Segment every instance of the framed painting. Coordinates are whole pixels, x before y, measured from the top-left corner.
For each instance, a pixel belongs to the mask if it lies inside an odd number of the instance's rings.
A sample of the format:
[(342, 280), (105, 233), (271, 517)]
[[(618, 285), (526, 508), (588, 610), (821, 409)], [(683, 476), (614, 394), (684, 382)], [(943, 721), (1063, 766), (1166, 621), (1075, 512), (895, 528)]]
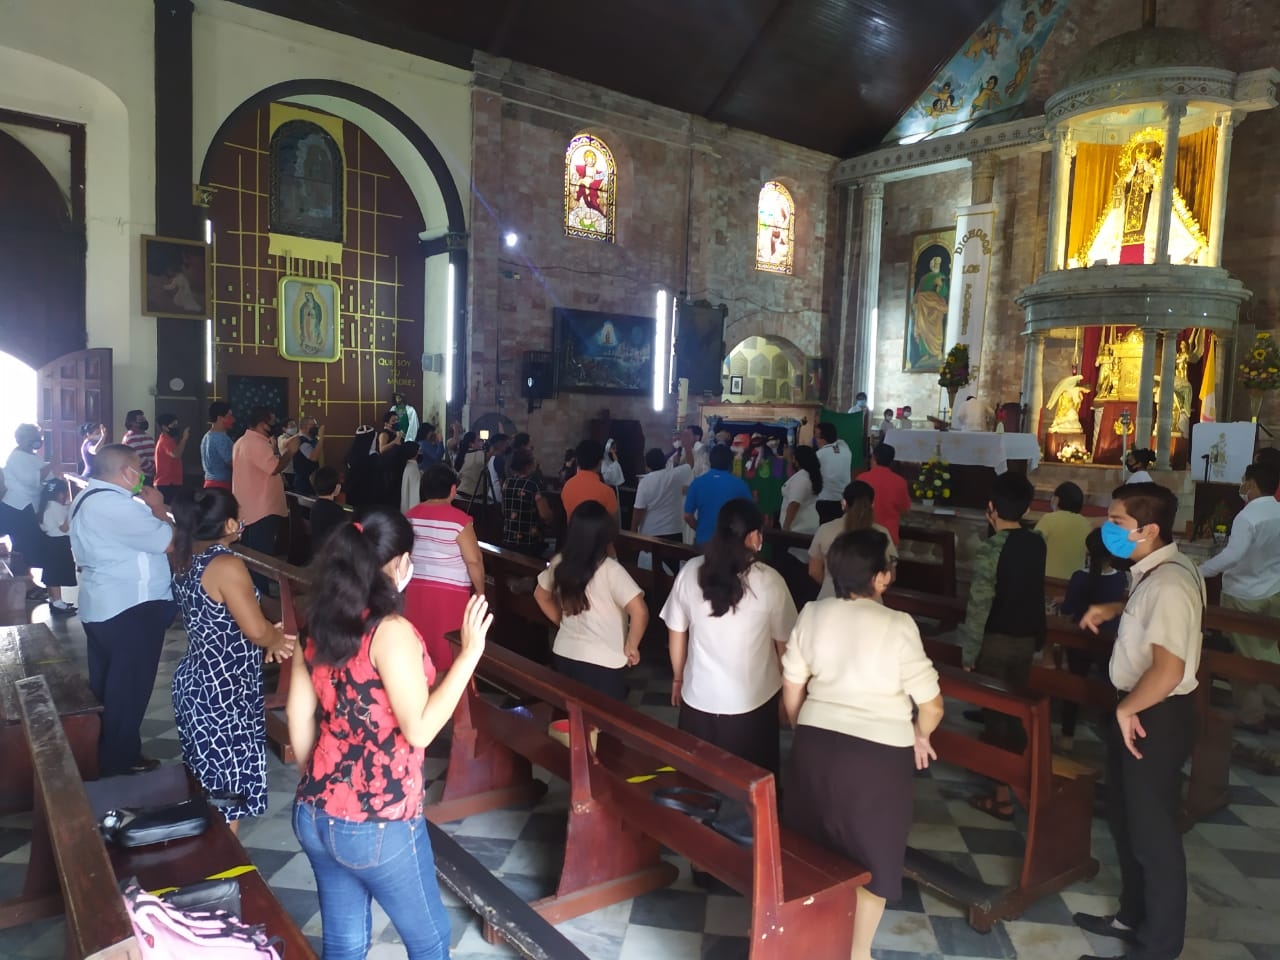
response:
[(955, 233), (955, 228), (920, 233), (913, 236), (906, 311), (903, 372), (935, 373), (940, 370), (944, 359)]
[(653, 317), (617, 314), (557, 308), (553, 310), (557, 391), (630, 395), (646, 395), (652, 391), (653, 346), (655, 333)]
[(333, 362), (339, 359), (341, 352), (340, 335), (337, 320), (339, 290), (337, 284), (330, 280), (285, 276), (279, 281), (278, 310), (278, 347), (280, 355), (287, 360), (306, 362)]
[(743, 376), (730, 376), (730, 384), (729, 393), (732, 395), (743, 395)]
[(148, 316), (204, 319), (211, 316), (210, 247), (201, 241), (142, 235), (142, 268), (141, 313)]

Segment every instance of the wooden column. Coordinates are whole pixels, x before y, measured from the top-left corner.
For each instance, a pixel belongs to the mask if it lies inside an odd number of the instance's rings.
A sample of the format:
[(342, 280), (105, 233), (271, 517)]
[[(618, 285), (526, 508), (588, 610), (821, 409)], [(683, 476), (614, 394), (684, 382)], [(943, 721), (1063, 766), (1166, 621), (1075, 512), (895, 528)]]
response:
[[(193, 3), (189, 0), (154, 0), (155, 180), (155, 234), (200, 241), (204, 239), (203, 211), (194, 206), (192, 35)], [(197, 435), (205, 419), (206, 394), (204, 321), (200, 318), (162, 318), (156, 320), (156, 410), (151, 422), (162, 412), (173, 412)], [(198, 444), (188, 443), (188, 469), (198, 467)], [(206, 292), (211, 301), (213, 290)]]

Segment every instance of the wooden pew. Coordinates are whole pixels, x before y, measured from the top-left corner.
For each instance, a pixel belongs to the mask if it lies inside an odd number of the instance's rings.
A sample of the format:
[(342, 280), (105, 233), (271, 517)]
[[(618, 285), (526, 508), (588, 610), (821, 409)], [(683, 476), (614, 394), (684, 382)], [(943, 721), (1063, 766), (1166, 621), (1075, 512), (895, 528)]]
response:
[[(458, 708), (445, 791), (439, 804), (428, 806), (428, 819), (442, 823), (537, 797), (546, 787), (531, 776), (534, 763), (570, 783), (569, 825), (557, 893), (533, 905), (544, 918), (556, 923), (669, 884), (677, 871), (660, 857), (662, 846), (673, 849), (752, 900), (751, 960), (775, 960), (804, 951), (815, 957), (840, 957), (849, 954), (856, 889), (870, 878), (866, 871), (779, 827), (772, 774), (525, 659), (493, 643), (486, 650), (476, 676), (525, 701), (539, 701), (531, 717), (496, 707), (471, 689)], [(755, 843), (746, 849), (680, 813), (651, 802), (655, 787), (696, 783), (746, 805)], [(569, 716), (569, 746), (550, 738), (546, 725), (553, 711)], [(630, 776), (647, 774), (666, 764), (681, 772), (631, 783)], [(588, 731), (598, 732), (598, 748), (592, 748)]]
[(936, 564), (920, 561), (908, 556), (900, 557), (896, 581), (903, 587), (953, 598), (957, 595), (956, 540), (954, 532), (934, 530), (903, 524), (899, 529), (900, 549), (905, 549), (903, 545), (908, 542), (930, 544), (940, 552), (941, 563)]
[(0, 816), (33, 810), (34, 780), (31, 758), (21, 724), (22, 719), (16, 682), (27, 677), (43, 674), (49, 687), (54, 707), (60, 718), (82, 779), (96, 779), (98, 775), (97, 749), (100, 729), (101, 706), (63, 645), (45, 624), (20, 624), (0, 628), (0, 769), (5, 773), (0, 779)]
[[(279, 613), (286, 633), (297, 636), (299, 630), (305, 623), (304, 608), (300, 601), (310, 576), (306, 570), (237, 543), (232, 548), (249, 568), (275, 581), (279, 588)], [(285, 663), (278, 671), (278, 679), (274, 690), (267, 692), (265, 700), (267, 741), (285, 764), (293, 764), (297, 759), (291, 747), (286, 720), (282, 714), (287, 702), (292, 672)], [(271, 607), (270, 598), (263, 597), (264, 613)]]
[(0, 625), (21, 624), (29, 621), (25, 595), (28, 584), (25, 578), (14, 577), (5, 556), (0, 556)]
[(1090, 856), (1090, 832), (1096, 779), (1084, 771), (1073, 777), (1054, 774), (1048, 699), (1020, 693), (999, 682), (943, 664), (937, 664), (943, 696), (1019, 718), (1027, 732), (1028, 748), (1019, 754), (983, 742), (977, 735), (942, 726), (931, 737), (939, 759), (1009, 785), (1028, 813), (1026, 840), (1017, 883), (1007, 888), (994, 887), (926, 853), (908, 848), (905, 873), (913, 880), (967, 906), (969, 925), (986, 933), (998, 920), (1015, 918), (1036, 900), (1096, 874), (1100, 864)]
[[(1197, 689), (1194, 694), (1198, 716), (1198, 737), (1193, 747), (1183, 813), (1183, 828), (1188, 831), (1195, 823), (1228, 805), (1230, 798), (1229, 779), (1233, 740), (1234, 717), (1232, 712), (1213, 706), (1211, 696), (1213, 681), (1219, 679), (1235, 682), (1269, 683), (1280, 686), (1280, 665), (1204, 648), (1201, 654)], [(1033, 666), (1028, 677), (1028, 688), (1043, 695), (1113, 711), (1117, 702), (1116, 692), (1108, 681), (1098, 676), (1078, 676), (1064, 670)], [(1080, 630), (1074, 622), (1064, 617), (1049, 617), (1046, 643), (1086, 652), (1103, 662), (1110, 659), (1112, 640)], [(1254, 618), (1241, 621), (1247, 632), (1268, 628), (1256, 622), (1267, 619), (1235, 611), (1226, 611), (1240, 618)]]
[[(117, 878), (136, 876), (144, 890), (191, 884), (217, 873), (249, 866), (249, 857), (223, 818), (214, 813), (206, 830), (199, 836), (134, 849), (106, 848), (97, 830), (97, 816), (78, 773), (44, 677), (36, 676), (18, 682), (24, 729), (35, 764), (37, 798), (28, 875), (21, 902), (0, 906), (0, 928), (65, 913), (69, 957), (86, 957), (95, 960), (136, 960), (143, 956), (133, 938), (131, 925), (116, 886)], [(280, 937), (289, 960), (316, 958), (307, 940), (255, 869), (239, 875), (243, 920), (265, 926), (268, 936)], [(135, 778), (115, 778), (92, 785), (102, 795), (113, 785), (128, 789), (156, 804), (187, 798), (191, 785), (182, 767), (164, 767)]]

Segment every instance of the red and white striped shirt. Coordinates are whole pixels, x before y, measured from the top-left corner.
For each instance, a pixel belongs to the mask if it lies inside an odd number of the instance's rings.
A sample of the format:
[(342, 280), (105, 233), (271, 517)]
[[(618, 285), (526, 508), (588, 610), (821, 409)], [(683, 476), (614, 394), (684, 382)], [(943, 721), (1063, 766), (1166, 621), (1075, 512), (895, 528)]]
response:
[(128, 430), (121, 441), (139, 455), (142, 471), (148, 478), (154, 478), (156, 469), (155, 452), (156, 442), (154, 438), (144, 432)]
[(414, 541), (412, 556), (414, 579), (428, 581), (441, 585), (470, 591), (472, 585), (470, 576), (456, 541), (461, 530), (472, 522), (471, 517), (451, 505), (422, 503), (409, 510), (406, 515), (413, 527)]

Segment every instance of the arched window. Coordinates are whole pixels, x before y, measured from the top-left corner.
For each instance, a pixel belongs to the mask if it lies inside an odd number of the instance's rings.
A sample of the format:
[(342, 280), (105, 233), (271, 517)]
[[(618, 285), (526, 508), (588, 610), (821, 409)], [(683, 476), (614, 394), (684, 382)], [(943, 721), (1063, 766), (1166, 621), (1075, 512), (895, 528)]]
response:
[(758, 209), (756, 269), (761, 271), (791, 275), (794, 267), (794, 223), (795, 207), (791, 195), (785, 186), (775, 181), (771, 181), (764, 184), (760, 191)]
[(270, 232), (318, 240), (343, 242), (343, 197), (344, 172), (341, 152), (334, 138), (319, 125), (301, 120), (292, 120), (281, 125), (273, 134), (270, 145)]
[(615, 216), (616, 166), (612, 153), (602, 140), (587, 134), (580, 134), (570, 141), (565, 156), (565, 236), (614, 242), (615, 238)]

